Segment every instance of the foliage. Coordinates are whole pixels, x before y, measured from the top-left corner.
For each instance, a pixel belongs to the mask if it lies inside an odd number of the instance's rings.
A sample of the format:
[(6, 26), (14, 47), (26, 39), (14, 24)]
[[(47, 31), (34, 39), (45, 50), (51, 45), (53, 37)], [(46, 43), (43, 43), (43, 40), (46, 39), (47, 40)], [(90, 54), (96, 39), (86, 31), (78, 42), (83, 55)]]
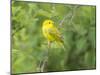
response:
[[(12, 12), (11, 16), (12, 26), (11, 24), (12, 30), (12, 73), (19, 73), (36, 72), (40, 72), (40, 66), (41, 64), (44, 65), (40, 62), (45, 60), (45, 57), (48, 57), (47, 65), (45, 67), (45, 72), (60, 71), (76, 70), (87, 69), (95, 69), (96, 67), (96, 23), (95, 18), (96, 20), (96, 10), (95, 6), (91, 6), (73, 5), (62, 4), (46, 3), (41, 3), (16, 1), (12, 1)], [(52, 43), (52, 46), (49, 50), (47, 47), (47, 40), (43, 37), (41, 29), (42, 25), (42, 22), (46, 19), (51, 19), (56, 23), (54, 24), (58, 27), (64, 38), (64, 42), (66, 46), (66, 51), (65, 51), (57, 45), (54, 44), (56, 43)]]

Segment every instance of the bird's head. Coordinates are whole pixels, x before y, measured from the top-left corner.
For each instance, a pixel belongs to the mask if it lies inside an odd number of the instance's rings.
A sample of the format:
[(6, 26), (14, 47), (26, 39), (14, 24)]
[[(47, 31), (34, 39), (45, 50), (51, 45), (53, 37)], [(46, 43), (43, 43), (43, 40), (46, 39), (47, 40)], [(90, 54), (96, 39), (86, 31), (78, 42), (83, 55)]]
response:
[(49, 25), (53, 25), (54, 22), (51, 20), (45, 20), (43, 23), (43, 25), (46, 25), (44, 26)]

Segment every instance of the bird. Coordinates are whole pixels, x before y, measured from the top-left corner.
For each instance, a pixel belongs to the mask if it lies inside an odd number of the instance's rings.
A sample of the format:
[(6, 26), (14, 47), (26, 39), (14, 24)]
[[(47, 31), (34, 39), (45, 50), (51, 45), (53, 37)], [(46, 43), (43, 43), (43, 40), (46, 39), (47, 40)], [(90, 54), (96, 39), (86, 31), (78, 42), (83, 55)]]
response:
[(64, 48), (64, 44), (63, 37), (62, 38), (61, 34), (58, 29), (54, 24), (55, 24), (53, 20), (47, 19), (48, 20), (44, 20), (42, 26), (42, 32), (45, 38), (47, 39), (48, 43), (48, 48), (52, 47), (51, 46), (51, 42), (55, 42)]

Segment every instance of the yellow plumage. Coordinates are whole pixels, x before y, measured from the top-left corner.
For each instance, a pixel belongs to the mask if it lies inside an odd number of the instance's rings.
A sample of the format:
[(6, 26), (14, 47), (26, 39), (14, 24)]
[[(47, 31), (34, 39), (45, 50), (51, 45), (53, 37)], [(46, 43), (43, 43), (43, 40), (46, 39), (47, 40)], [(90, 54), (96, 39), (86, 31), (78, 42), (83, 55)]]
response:
[(63, 44), (63, 41), (60, 33), (57, 28), (57, 27), (54, 26), (54, 22), (51, 20), (46, 20), (43, 22), (42, 29), (43, 34), (48, 41), (49, 46), (50, 44), (50, 42), (54, 42), (54, 41), (58, 43), (59, 44)]

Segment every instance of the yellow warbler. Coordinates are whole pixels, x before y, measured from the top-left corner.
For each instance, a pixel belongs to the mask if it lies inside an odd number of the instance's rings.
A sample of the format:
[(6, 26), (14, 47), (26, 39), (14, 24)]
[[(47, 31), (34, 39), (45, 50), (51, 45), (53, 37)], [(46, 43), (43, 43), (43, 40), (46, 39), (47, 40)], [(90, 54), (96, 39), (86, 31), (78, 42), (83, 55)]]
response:
[(57, 27), (54, 26), (54, 22), (51, 20), (46, 20), (43, 22), (42, 29), (44, 37), (48, 40), (48, 47), (50, 47), (50, 43), (55, 41), (56, 42), (61, 45), (63, 45), (63, 40), (61, 35), (57, 28)]

